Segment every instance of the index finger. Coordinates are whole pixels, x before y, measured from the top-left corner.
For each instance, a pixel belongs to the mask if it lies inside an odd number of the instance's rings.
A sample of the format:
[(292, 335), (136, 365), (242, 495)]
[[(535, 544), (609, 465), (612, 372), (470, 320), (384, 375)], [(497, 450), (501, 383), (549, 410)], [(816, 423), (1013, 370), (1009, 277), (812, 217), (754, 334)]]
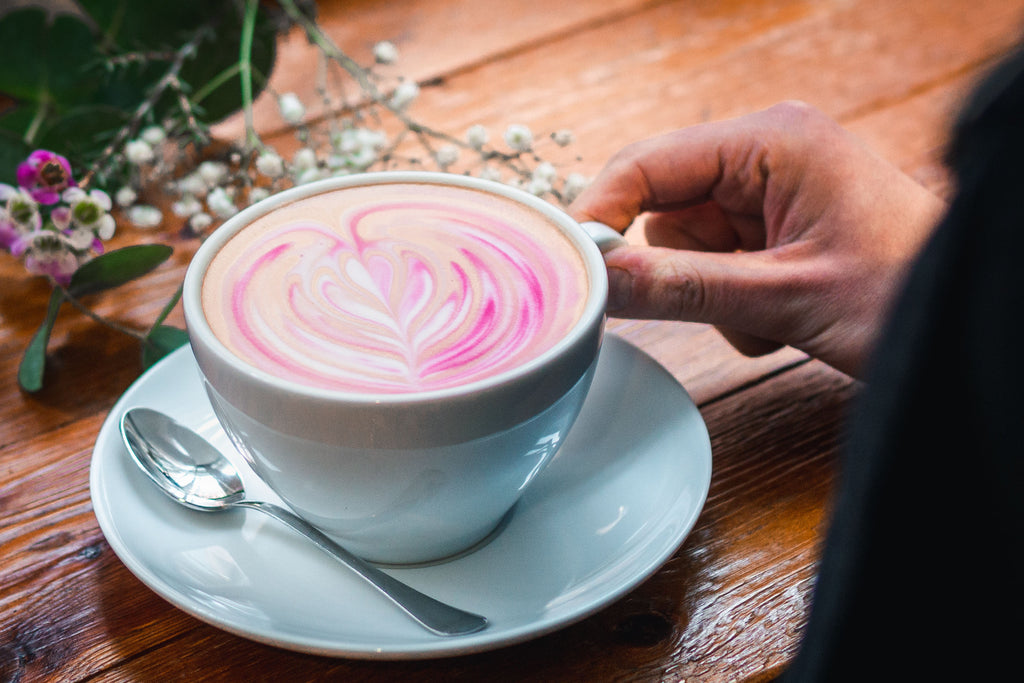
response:
[(762, 213), (771, 149), (785, 147), (787, 132), (802, 128), (800, 120), (809, 113), (810, 106), (790, 103), (743, 117), (691, 126), (628, 145), (614, 156), (586, 190), (571, 204), (570, 211), (578, 220), (596, 220), (623, 231), (638, 216), (647, 211), (673, 211), (713, 199), (728, 211), (758, 215)]
[(628, 145), (613, 156), (599, 174), (571, 205), (570, 211), (577, 220), (599, 221), (619, 230), (627, 228), (637, 216), (647, 211), (663, 211), (676, 209), (706, 201), (721, 177), (719, 142), (721, 138), (720, 126), (708, 124), (675, 131)]

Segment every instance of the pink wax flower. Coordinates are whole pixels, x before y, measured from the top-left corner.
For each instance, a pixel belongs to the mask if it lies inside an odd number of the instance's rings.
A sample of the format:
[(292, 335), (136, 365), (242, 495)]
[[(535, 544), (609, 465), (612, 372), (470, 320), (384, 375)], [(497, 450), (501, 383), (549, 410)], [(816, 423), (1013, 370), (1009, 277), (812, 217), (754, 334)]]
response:
[(55, 204), (60, 200), (62, 192), (68, 188), (76, 186), (68, 160), (62, 156), (50, 151), (40, 149), (31, 153), (26, 161), (20, 164), (17, 169), (17, 181), (20, 186), (29, 192), (34, 199), (41, 204), (48, 205)]
[(30, 253), (25, 260), (25, 267), (30, 273), (52, 277), (54, 281), (63, 286), (70, 285), (72, 275), (79, 266), (79, 261), (74, 255), (67, 251), (56, 250), (52, 251), (41, 251), (37, 253)]
[(7, 250), (11, 250), (12, 246), (21, 238), (21, 232), (17, 230), (12, 222), (6, 220), (0, 215), (0, 248)]

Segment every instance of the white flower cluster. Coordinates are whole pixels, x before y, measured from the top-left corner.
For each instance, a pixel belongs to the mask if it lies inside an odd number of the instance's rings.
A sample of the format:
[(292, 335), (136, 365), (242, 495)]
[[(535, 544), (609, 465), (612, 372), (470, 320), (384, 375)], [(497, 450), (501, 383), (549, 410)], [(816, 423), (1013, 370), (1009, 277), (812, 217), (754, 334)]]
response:
[[(389, 90), (375, 73), (373, 81), (382, 87), (373, 96), (370, 113), (341, 113), (319, 128), (308, 123), (307, 107), (295, 92), (278, 93), (276, 100), (281, 118), (296, 129), (296, 137), (301, 145), (289, 160), (272, 148), (261, 144), (256, 152), (236, 151), (228, 161), (204, 160), (193, 171), (165, 185), (176, 198), (169, 209), (196, 233), (234, 215), (244, 206), (256, 202), (284, 188), (334, 176), (398, 167), (406, 159), (412, 168), (424, 165), (420, 158), (395, 156), (400, 143), (411, 130), (438, 170), (456, 173), (469, 173), (485, 179), (513, 184), (538, 196), (551, 196), (564, 203), (571, 202), (587, 183), (584, 177), (571, 173), (562, 179), (554, 164), (537, 157), (537, 138), (528, 126), (516, 123), (507, 127), (500, 139), (506, 147), (492, 146), (490, 133), (484, 125), (472, 125), (459, 140), (416, 124), (408, 124), (406, 112), (420, 95), (420, 86), (413, 80), (398, 77)], [(142, 178), (160, 163), (167, 135), (157, 126), (151, 126), (125, 145), (123, 156)], [(141, 228), (159, 226), (164, 218), (158, 208), (138, 202), (139, 192), (129, 186), (119, 189), (114, 198), (133, 224)], [(376, 65), (392, 65), (398, 60), (398, 48), (390, 41), (375, 44), (372, 55)], [(393, 138), (376, 127), (390, 112), (408, 127)], [(560, 148), (573, 143), (572, 132), (560, 129), (549, 137)]]
[(285, 93), (278, 98), (278, 102), (279, 110), (283, 119), (288, 123), (294, 125), (300, 124), (304, 118), (306, 112), (305, 107), (297, 95), (293, 93)]
[[(579, 173), (570, 173), (565, 178), (560, 180), (558, 171), (552, 162), (539, 160), (532, 170), (517, 168), (512, 178), (509, 182), (537, 196), (543, 196), (557, 193), (562, 202), (567, 204), (575, 199), (588, 184), (588, 180)], [(507, 127), (502, 138), (516, 157), (533, 153), (535, 139), (532, 130), (523, 124), (514, 124)], [(483, 153), (490, 139), (490, 133), (486, 127), (476, 123), (465, 132), (465, 143), (472, 149)], [(569, 146), (574, 140), (573, 134), (567, 130), (561, 130), (551, 134), (551, 139), (560, 147)], [(502, 175), (500, 170), (491, 165), (485, 165), (477, 175), (482, 178), (495, 181), (502, 181)]]
[(381, 41), (375, 45), (373, 50), (375, 61), (379, 64), (394, 64), (398, 58), (398, 52), (396, 46), (390, 41)]
[(363, 127), (347, 127), (330, 135), (330, 144), (331, 150), (327, 160), (327, 167), (335, 174), (341, 173), (365, 171), (380, 159), (382, 151), (387, 147), (388, 137), (381, 131)]
[[(141, 131), (138, 137), (127, 142), (122, 150), (124, 158), (136, 175), (141, 178), (147, 173), (154, 174), (163, 159), (163, 148), (168, 139), (167, 133), (161, 126), (151, 125)], [(129, 220), (135, 227), (147, 229), (159, 226), (163, 220), (163, 214), (156, 206), (138, 203), (139, 195), (137, 189), (131, 185), (124, 185), (115, 192), (114, 200), (118, 207), (124, 210)]]

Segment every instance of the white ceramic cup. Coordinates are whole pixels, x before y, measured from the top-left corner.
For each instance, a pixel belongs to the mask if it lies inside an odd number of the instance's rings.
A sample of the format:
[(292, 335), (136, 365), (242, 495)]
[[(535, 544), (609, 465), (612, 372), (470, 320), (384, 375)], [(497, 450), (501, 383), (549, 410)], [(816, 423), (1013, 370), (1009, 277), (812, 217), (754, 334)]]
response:
[[(419, 172), (388, 172), (357, 175), (309, 183), (277, 194), (231, 217), (205, 241), (192, 260), (184, 281), (183, 304), (190, 341), (216, 416), (255, 472), (294, 510), (359, 555), (376, 562), (397, 564), (429, 562), (457, 555), (486, 539), (513, 507), (529, 483), (553, 457), (579, 413), (592, 379), (603, 334), (608, 275), (600, 252), (623, 241), (618, 233), (598, 223), (582, 226), (551, 204), (509, 186), (464, 176)], [(390, 183), (441, 183), (505, 196), (548, 217), (574, 245), (587, 270), (588, 292), (580, 319), (554, 347), (521, 366), (464, 386), (409, 394), (368, 394), (313, 388), (259, 370), (234, 356), (214, 334), (204, 315), (201, 293), (205, 271), (221, 246), (255, 219), (298, 199), (351, 186)]]

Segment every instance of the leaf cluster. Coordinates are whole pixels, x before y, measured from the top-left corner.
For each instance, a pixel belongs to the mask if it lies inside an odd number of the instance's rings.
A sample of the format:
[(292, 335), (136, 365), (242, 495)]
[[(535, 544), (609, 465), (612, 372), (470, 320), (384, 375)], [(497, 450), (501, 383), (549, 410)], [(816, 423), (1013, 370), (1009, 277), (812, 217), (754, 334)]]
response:
[[(0, 182), (13, 183), (16, 166), (35, 148), (53, 149), (68, 157), (77, 173), (94, 166), (118, 132), (151, 123), (170, 124), (172, 134), (183, 127), (209, 125), (240, 109), (242, 102), (238, 78), (244, 0), (181, 0), (153, 2), (134, 0), (78, 0), (73, 4), (51, 0), (33, 0), (28, 5), (0, 11)], [(256, 74), (269, 75), (275, 56), (275, 38), (278, 25), (274, 12), (260, 10), (253, 33), (250, 59)], [(157, 92), (154, 88), (178, 60), (174, 81)], [(186, 123), (185, 106), (196, 120)]]

